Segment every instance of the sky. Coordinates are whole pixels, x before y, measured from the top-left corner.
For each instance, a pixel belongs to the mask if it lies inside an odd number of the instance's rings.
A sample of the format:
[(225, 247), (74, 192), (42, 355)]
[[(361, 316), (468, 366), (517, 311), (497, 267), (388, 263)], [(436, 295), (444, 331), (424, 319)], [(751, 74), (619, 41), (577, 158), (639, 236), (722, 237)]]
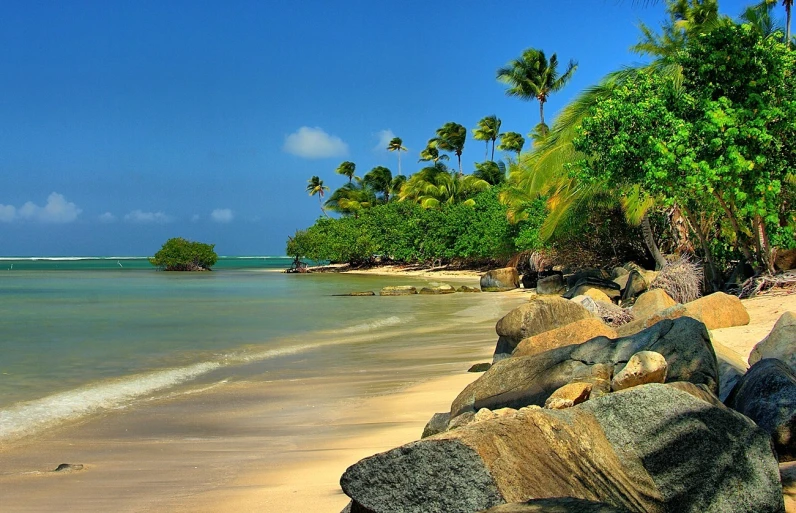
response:
[[(219, 255), (284, 255), (287, 236), (312, 224), (321, 213), (317, 199), (305, 192), (308, 178), (317, 174), (332, 191), (347, 180), (333, 171), (343, 160), (355, 161), (360, 176), (379, 164), (397, 173), (397, 156), (385, 150), (388, 139), (398, 135), (409, 150), (401, 156), (405, 176), (419, 170), (418, 155), (437, 128), (452, 120), (472, 130), (482, 117), (494, 114), (502, 119), (502, 130), (527, 134), (538, 121), (538, 104), (505, 96), (506, 87), (495, 79), (496, 71), (531, 46), (556, 55), (562, 64), (575, 59), (579, 67), (567, 87), (551, 97), (544, 110), (548, 124), (563, 105), (612, 70), (644, 61), (628, 49), (637, 41), (639, 20), (657, 28), (665, 18), (663, 3), (613, 0), (531, 0), (494, 3), (465, 0), (383, 2), (371, 0), (242, 1), (107, 0), (43, 1), (5, 1), (0, 30), (0, 256), (145, 256), (154, 254), (168, 238), (177, 236), (214, 244)], [(484, 159), (485, 144), (468, 135), (462, 160), (465, 172)], [(721, 11), (735, 18), (750, 1), (721, 0)]]

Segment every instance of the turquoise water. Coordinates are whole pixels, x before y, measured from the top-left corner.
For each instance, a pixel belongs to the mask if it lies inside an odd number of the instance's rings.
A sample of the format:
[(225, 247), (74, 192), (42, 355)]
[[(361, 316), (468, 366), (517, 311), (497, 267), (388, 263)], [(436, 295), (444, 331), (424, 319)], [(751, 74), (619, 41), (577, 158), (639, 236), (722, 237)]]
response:
[(220, 260), (213, 273), (174, 273), (155, 271), (144, 259), (114, 258), (99, 259), (0, 260), (0, 441), (30, 434), (48, 426), (111, 408), (116, 408), (189, 383), (196, 383), (224, 369), (225, 377), (252, 371), (252, 362), (289, 367), (290, 357), (299, 354), (308, 359), (317, 353), (328, 359), (316, 365), (333, 365), (334, 352), (327, 347), (353, 341), (374, 342), (399, 333), (409, 326), (456, 324), (458, 312), (469, 306), (466, 297), (356, 298), (335, 296), (357, 290), (377, 290), (384, 285), (424, 284), (424, 279), (326, 274), (286, 274), (278, 272), (289, 264), (289, 258), (240, 258)]

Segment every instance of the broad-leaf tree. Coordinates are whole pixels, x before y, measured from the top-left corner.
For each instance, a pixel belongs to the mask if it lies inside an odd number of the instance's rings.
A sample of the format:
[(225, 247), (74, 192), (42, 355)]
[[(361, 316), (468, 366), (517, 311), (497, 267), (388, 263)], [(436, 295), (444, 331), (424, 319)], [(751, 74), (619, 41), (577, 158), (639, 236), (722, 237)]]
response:
[(533, 48), (529, 48), (519, 57), (497, 71), (497, 79), (510, 87), (505, 91), (507, 95), (530, 101), (535, 99), (539, 102), (540, 116), (540, 123), (545, 126), (544, 111), (544, 105), (548, 100), (549, 95), (562, 89), (571, 78), (578, 65), (575, 61), (570, 61), (563, 73), (559, 72), (557, 55), (553, 54), (548, 61), (544, 51)]
[(325, 192), (329, 190), (329, 187), (324, 185), (323, 181), (317, 176), (312, 176), (308, 181), (306, 189), (310, 196), (318, 195), (320, 207), (323, 213), (328, 216), (323, 206), (323, 199)]
[(404, 152), (408, 150), (402, 145), (402, 139), (398, 137), (393, 137), (389, 143), (386, 149), (392, 152), (397, 152), (398, 162), (398, 175), (402, 175), (401, 168), (401, 152)]
[(458, 160), (458, 171), (459, 175), (463, 175), (461, 162), (461, 158), (467, 134), (467, 129), (462, 125), (452, 122), (446, 123), (436, 131), (436, 136), (429, 141), (429, 146), (434, 146), (440, 150), (450, 152), (455, 154)]
[(473, 130), (473, 136), (475, 140), (485, 141), (486, 145), (485, 160), (486, 160), (488, 154), (490, 141), (492, 145), (492, 152), (490, 160), (494, 161), (494, 151), (496, 141), (500, 133), (501, 121), (497, 116), (492, 115), (482, 118), (478, 123), (478, 127)]
[(343, 161), (337, 168), (335, 172), (348, 178), (349, 182), (351, 182), (355, 174), (356, 165), (352, 162), (348, 161)]

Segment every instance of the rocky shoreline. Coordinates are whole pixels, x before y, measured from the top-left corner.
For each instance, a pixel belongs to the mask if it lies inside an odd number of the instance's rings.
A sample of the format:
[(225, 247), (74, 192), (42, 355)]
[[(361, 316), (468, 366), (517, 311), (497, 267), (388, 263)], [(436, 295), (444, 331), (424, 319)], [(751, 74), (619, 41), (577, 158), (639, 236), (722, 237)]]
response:
[[(496, 325), (498, 337), (491, 367), (453, 400), (449, 411), (436, 414), (425, 428), (422, 439), (364, 459), (348, 468), (339, 482), (351, 501), (345, 512), (520, 512), (618, 511), (691, 512), (786, 512), (780, 470), (796, 457), (796, 377), (795, 370), (796, 314), (787, 311), (753, 352), (748, 372), (715, 350), (710, 331), (746, 325), (751, 319), (739, 298), (720, 292), (680, 304), (662, 288), (651, 287), (658, 277), (638, 268), (615, 277), (586, 275), (537, 280), (537, 294), (502, 318)], [(515, 270), (505, 269), (483, 275), (482, 290), (511, 290), (522, 281)], [(614, 323), (607, 313), (627, 310), (624, 322)]]

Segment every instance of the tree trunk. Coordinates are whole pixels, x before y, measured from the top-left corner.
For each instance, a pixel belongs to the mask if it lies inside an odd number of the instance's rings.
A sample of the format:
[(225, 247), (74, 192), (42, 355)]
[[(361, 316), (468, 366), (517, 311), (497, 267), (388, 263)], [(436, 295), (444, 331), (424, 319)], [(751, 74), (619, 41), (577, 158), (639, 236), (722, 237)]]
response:
[(401, 151), (399, 148), (398, 153), (398, 175), (401, 175)]
[(319, 194), (319, 205), (324, 215), (328, 218), (330, 217), (324, 208), (323, 207), (322, 198)]
[(457, 155), (458, 163), (458, 170), (459, 168), (458, 176), (460, 176), (461, 177), (463, 173), (462, 170), (461, 157), (461, 153), (457, 152), (456, 155)]
[[(745, 242), (746, 236), (742, 230), (733, 212), (721, 196), (714, 189), (714, 195), (718, 200), (720, 205), (727, 215), (736, 233), (737, 247), (743, 254), (747, 262), (756, 267), (754, 271), (759, 272), (759, 263), (753, 256), (748, 246)], [(757, 266), (753, 265), (758, 262)]]
[(723, 280), (719, 277), (706, 236), (705, 235), (702, 230), (701, 225), (692, 219), (688, 211), (681, 209), (688, 223), (691, 230), (697, 235), (704, 254), (708, 277), (707, 282), (713, 292), (720, 290)]
[(648, 214), (645, 214), (642, 220), (641, 225), (643, 235), (645, 244), (652, 255), (656, 263), (656, 270), (659, 270), (665, 266), (667, 262), (661, 253), (654, 239), (650, 223)]
[(540, 100), (539, 99), (540, 107), (540, 124), (543, 125), (544, 125), (545, 121), (544, 120), (544, 101)]
[(786, 45), (788, 49), (790, 49), (791, 41), (791, 25), (792, 9), (793, 1), (784, 0), (784, 5), (786, 9)]
[(494, 159), (495, 143), (496, 139), (492, 139), (492, 148), (491, 157), (491, 161), (494, 161)]

